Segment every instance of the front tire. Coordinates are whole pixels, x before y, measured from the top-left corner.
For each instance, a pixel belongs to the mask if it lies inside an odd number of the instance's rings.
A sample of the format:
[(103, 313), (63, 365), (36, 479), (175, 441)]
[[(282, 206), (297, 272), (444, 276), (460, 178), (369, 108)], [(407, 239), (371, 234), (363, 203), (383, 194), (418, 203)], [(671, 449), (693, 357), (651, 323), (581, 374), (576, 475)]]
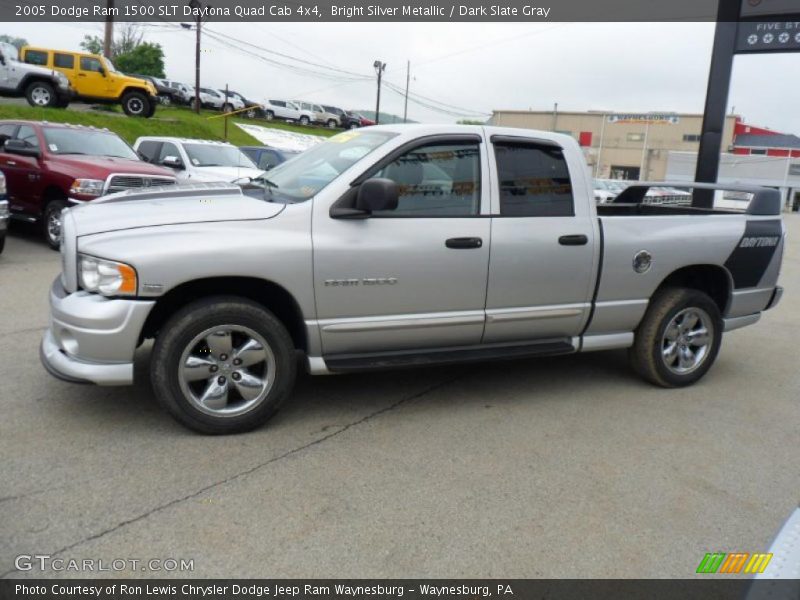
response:
[(54, 88), (51, 84), (45, 81), (36, 81), (27, 86), (25, 93), (26, 99), (30, 106), (37, 107), (56, 107), (59, 101)]
[(308, 116), (302, 115), (299, 120), (300, 124), (304, 126), (308, 126), (310, 124), (310, 120)]
[(634, 346), (628, 351), (632, 367), (644, 379), (658, 386), (670, 388), (688, 386), (702, 378), (712, 366), (720, 349), (722, 334), (722, 320), (718, 306), (708, 295), (698, 290), (687, 288), (667, 288), (657, 293), (653, 298), (642, 322), (636, 332)]
[(167, 323), (156, 340), (151, 360), (151, 381), (157, 398), (173, 417), (187, 427), (201, 433), (222, 434), (245, 432), (259, 427), (272, 417), (291, 392), (296, 375), (296, 360), (292, 340), (283, 324), (270, 312), (256, 303), (236, 297), (214, 297), (195, 302), (178, 311)]
[(266, 110), (265, 119), (268, 121), (272, 121), (274, 118), (274, 112), (270, 110), (268, 110), (267, 112)]
[(126, 115), (136, 117), (145, 117), (152, 116), (150, 102), (144, 94), (140, 92), (133, 91), (125, 94), (122, 99), (122, 107)]
[(58, 250), (60, 245), (61, 239), (62, 227), (61, 212), (67, 207), (67, 203), (62, 200), (52, 200), (46, 206), (43, 213), (42, 224), (44, 238), (51, 249)]
[(327, 127), (332, 129), (338, 127), (338, 123), (333, 119), (329, 119), (327, 122)]

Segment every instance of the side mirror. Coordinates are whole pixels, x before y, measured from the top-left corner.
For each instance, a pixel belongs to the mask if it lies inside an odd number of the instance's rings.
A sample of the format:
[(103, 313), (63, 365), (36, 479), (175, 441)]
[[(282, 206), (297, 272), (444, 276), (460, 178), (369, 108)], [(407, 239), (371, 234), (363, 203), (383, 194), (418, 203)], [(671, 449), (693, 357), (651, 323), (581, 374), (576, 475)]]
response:
[(185, 169), (182, 160), (178, 157), (169, 155), (171, 156), (165, 156), (161, 163), (163, 166), (175, 169)]
[(10, 139), (5, 142), (4, 148), (6, 152), (23, 156), (35, 157), (38, 158), (41, 154), (40, 149), (29, 145), (24, 141), (16, 139)]
[(356, 199), (356, 210), (363, 211), (369, 213), (376, 211), (393, 210), (397, 208), (399, 197), (399, 190), (397, 185), (393, 180), (382, 178), (377, 178), (364, 181), (359, 188)]

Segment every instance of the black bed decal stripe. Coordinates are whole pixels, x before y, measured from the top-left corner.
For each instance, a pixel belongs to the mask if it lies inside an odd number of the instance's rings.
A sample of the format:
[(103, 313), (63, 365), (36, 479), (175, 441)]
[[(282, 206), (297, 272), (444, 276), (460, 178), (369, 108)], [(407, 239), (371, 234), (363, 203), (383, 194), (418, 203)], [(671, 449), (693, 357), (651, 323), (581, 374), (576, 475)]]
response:
[(751, 220), (747, 221), (744, 233), (724, 265), (731, 274), (736, 289), (752, 287), (757, 286), (768, 267), (780, 242), (782, 231), (781, 220)]

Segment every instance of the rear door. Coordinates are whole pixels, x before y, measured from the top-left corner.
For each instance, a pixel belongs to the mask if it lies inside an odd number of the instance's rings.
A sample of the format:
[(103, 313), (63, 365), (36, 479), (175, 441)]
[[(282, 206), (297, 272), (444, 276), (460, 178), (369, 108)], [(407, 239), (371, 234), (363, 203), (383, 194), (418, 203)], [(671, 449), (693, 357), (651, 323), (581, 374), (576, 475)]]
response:
[(369, 176), (393, 179), (401, 189), (398, 209), (373, 213), (370, 218), (359, 220), (330, 218), (328, 212), (316, 213), (313, 233), (314, 255), (314, 285), (324, 355), (414, 349), (478, 344), (482, 335), (489, 251), (488, 184), (485, 176), (486, 152), (479, 135), (463, 136), (441, 136), (413, 142), (378, 164)]
[[(579, 335), (587, 319), (591, 301), (595, 263), (595, 227), (584, 192), (584, 164), (569, 164), (564, 149), (551, 142), (524, 138), (492, 136), (492, 164), (497, 202), (492, 220), (492, 250), (487, 293), (485, 343), (568, 337)], [(581, 183), (576, 195), (571, 175)]]

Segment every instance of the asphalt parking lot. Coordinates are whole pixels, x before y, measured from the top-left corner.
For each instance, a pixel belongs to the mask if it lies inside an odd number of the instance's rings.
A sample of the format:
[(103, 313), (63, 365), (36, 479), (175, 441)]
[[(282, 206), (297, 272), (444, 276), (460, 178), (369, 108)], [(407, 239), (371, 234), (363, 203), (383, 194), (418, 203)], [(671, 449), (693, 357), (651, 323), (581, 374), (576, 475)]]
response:
[[(59, 270), (59, 256), (30, 233), (13, 231), (0, 260), (0, 576), (9, 577), (92, 575), (69, 572), (14, 571), (14, 559), (19, 554), (47, 554), (69, 559), (194, 559), (194, 572), (172, 574), (205, 577), (691, 577), (706, 551), (763, 551), (800, 499), (798, 300), (800, 296), (800, 215), (786, 215), (790, 235), (780, 283), (787, 289), (781, 305), (752, 327), (726, 335), (717, 365), (699, 385), (680, 391), (660, 390), (638, 380), (628, 368), (624, 351), (450, 368), (319, 378), (300, 376), (293, 398), (267, 427), (247, 435), (208, 438), (187, 431), (162, 412), (151, 394), (145, 370), (138, 373), (138, 384), (130, 389), (77, 386), (52, 379), (39, 364), (38, 344), (48, 319), (47, 289)], [(141, 576), (165, 576), (165, 572), (135, 572)]]

